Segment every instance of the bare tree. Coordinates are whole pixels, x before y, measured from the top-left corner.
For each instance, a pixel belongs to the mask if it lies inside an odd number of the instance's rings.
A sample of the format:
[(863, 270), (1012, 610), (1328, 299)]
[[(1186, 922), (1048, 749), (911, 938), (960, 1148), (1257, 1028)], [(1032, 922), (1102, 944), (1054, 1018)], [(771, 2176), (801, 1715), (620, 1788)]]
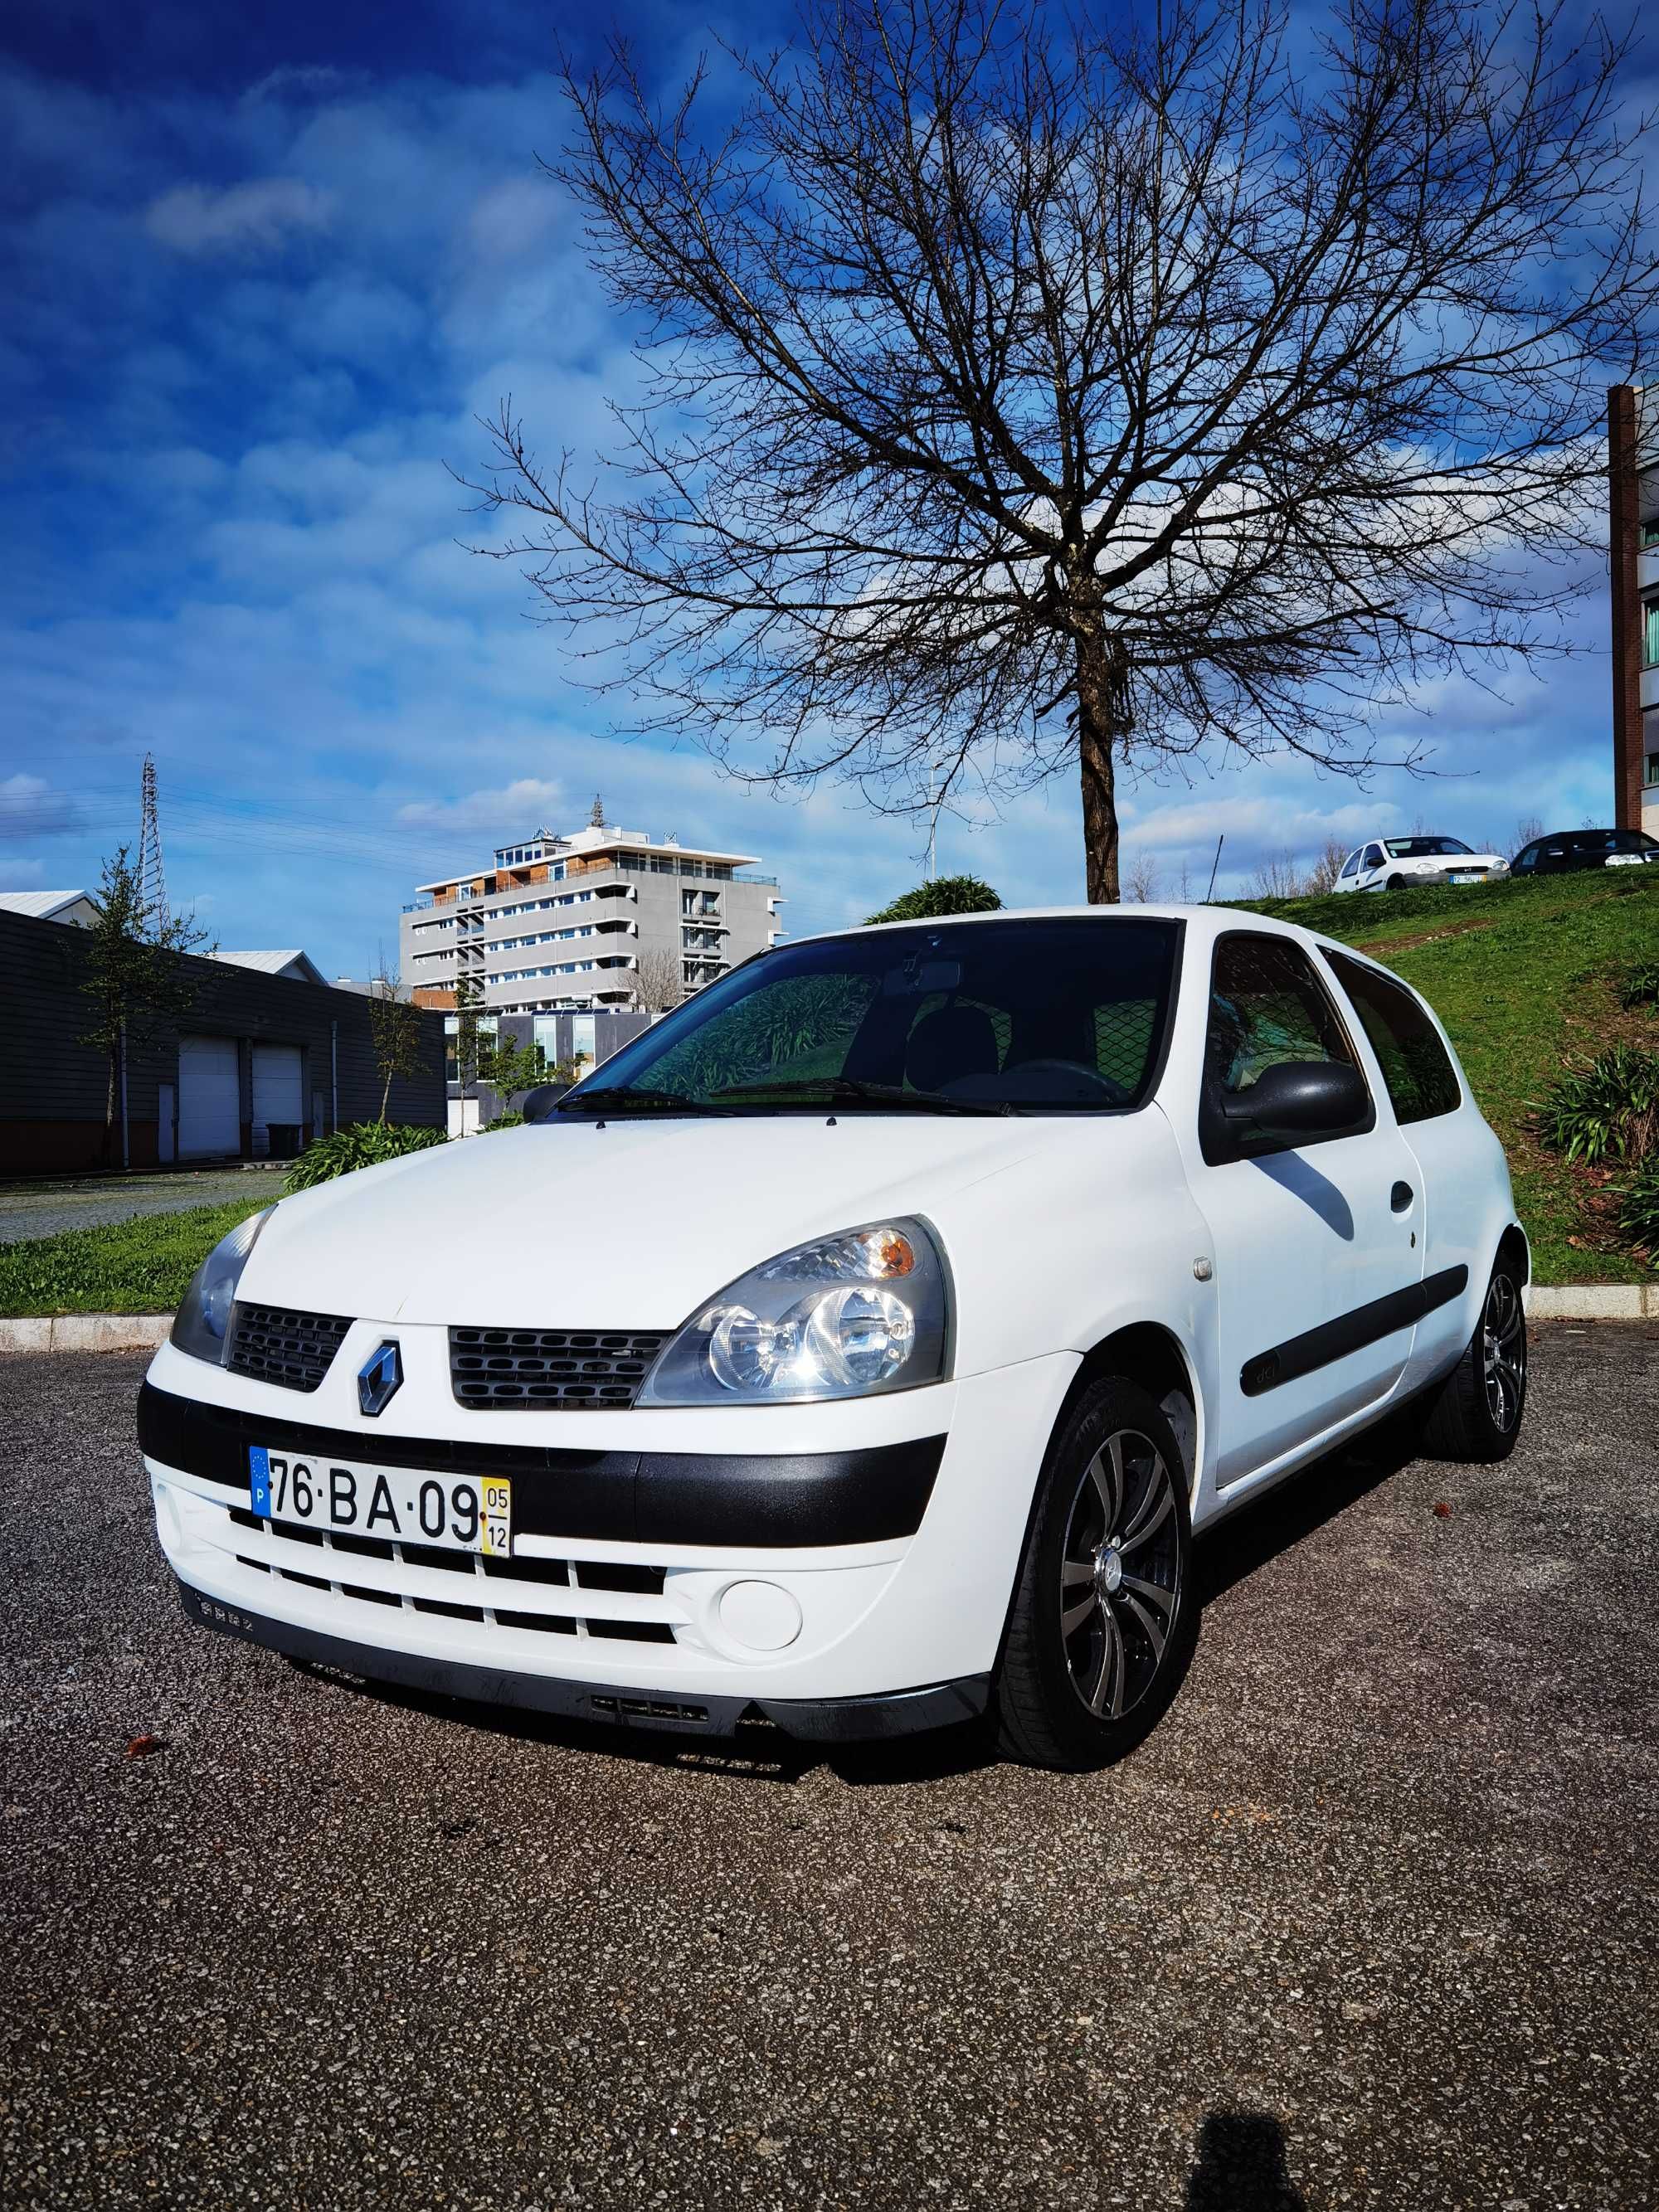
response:
[(1131, 902), (1143, 904), (1155, 902), (1159, 897), (1160, 884), (1159, 874), (1154, 857), (1144, 848), (1135, 854), (1127, 873), (1126, 889), (1127, 898)]
[(641, 1006), (652, 1012), (667, 1012), (680, 1005), (687, 995), (682, 961), (671, 951), (653, 947), (641, 951), (636, 962), (635, 987)]
[(1599, 537), (1604, 386), (1633, 369), (1659, 314), (1635, 151), (1613, 96), (1628, 41), (1551, 0), (1536, 15), (1470, 0), (1339, 0), (1294, 54), (1277, 0), (1169, 0), (1158, 14), (1013, 0), (803, 0), (801, 39), (781, 54), (731, 57), (740, 105), (703, 132), (703, 69), (660, 111), (623, 46), (600, 76), (565, 79), (574, 140), (550, 169), (584, 210), (594, 264), (640, 334), (642, 394), (614, 405), (616, 447), (593, 460), (538, 459), (507, 398), (494, 420), (480, 501), (504, 523), (481, 550), (524, 566), (549, 617), (574, 625), (597, 681), (648, 687), (655, 726), (690, 729), (736, 774), (782, 782), (845, 775), (883, 808), (918, 810), (962, 787), (995, 793), (1063, 771), (1080, 775), (1090, 899), (1118, 895), (1116, 776), (1211, 747), (1237, 757), (1285, 746), (1351, 775), (1378, 763), (1373, 717), (1426, 673), (1563, 648), (1565, 631), (1540, 619), (1595, 577), (1564, 556)]
[(1307, 887), (1298, 871), (1294, 855), (1287, 850), (1266, 856), (1255, 871), (1252, 896), (1259, 899), (1293, 899), (1304, 896)]
[(1525, 846), (1545, 834), (1541, 819), (1534, 814), (1518, 818), (1512, 832), (1508, 857), (1513, 860)]
[(1332, 892), (1335, 888), (1342, 865), (1352, 848), (1337, 841), (1327, 839), (1309, 870), (1304, 880), (1304, 889), (1307, 895), (1319, 895)]

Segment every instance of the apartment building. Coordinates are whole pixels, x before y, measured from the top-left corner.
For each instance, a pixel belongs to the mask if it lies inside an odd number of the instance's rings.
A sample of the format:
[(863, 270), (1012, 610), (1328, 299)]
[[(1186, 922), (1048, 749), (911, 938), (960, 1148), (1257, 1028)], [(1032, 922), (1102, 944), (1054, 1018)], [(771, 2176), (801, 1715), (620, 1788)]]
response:
[(541, 1015), (604, 1010), (658, 1012), (673, 992), (692, 992), (774, 941), (780, 933), (777, 878), (754, 872), (756, 858), (594, 823), (567, 836), (544, 830), (496, 849), (489, 866), (422, 885), (400, 917), (400, 973), (419, 1004), (453, 1010), (462, 977), (477, 985), (476, 1004), (486, 1016)]
[(1621, 386), (1609, 392), (1609, 455), (1615, 823), (1659, 836), (1659, 388)]

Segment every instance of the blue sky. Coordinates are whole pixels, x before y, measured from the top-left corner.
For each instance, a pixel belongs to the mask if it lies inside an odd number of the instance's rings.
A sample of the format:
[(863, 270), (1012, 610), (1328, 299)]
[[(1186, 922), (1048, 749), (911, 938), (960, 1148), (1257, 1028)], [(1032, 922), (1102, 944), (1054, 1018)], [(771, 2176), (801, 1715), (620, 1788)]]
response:
[[(508, 392), (544, 446), (601, 442), (604, 399), (629, 379), (626, 344), (586, 267), (575, 220), (533, 162), (562, 132), (550, 64), (560, 42), (581, 56), (620, 21), (665, 84), (684, 76), (712, 24), (764, 40), (782, 9), (635, 0), (624, 9), (500, 4), (191, 7), (12, 0), (0, 39), (0, 888), (52, 888), (94, 881), (99, 854), (137, 832), (141, 757), (157, 758), (170, 890), (228, 946), (302, 944), (329, 972), (366, 972), (414, 884), (540, 824), (578, 825), (599, 790), (611, 821), (753, 852), (781, 878), (795, 931), (854, 921), (919, 878), (922, 830), (869, 817), (844, 789), (785, 805), (719, 777), (702, 753), (628, 737), (629, 702), (584, 692), (559, 635), (528, 622), (526, 591), (509, 569), (465, 553), (465, 503), (444, 465), (477, 466), (484, 446), (473, 418)], [(1127, 851), (1151, 855), (1171, 896), (1184, 863), (1199, 893), (1224, 830), (1223, 886), (1243, 889), (1262, 855), (1417, 823), (1503, 840), (1521, 816), (1571, 823), (1612, 806), (1605, 597), (1574, 618), (1585, 656), (1485, 690), (1452, 683), (1425, 693), (1410, 723), (1446, 781), (1379, 773), (1364, 791), (1285, 760), (1124, 793)], [(1019, 903), (1081, 898), (1079, 807), (1069, 780), (1021, 800), (994, 824), (942, 826), (940, 867), (982, 873)]]

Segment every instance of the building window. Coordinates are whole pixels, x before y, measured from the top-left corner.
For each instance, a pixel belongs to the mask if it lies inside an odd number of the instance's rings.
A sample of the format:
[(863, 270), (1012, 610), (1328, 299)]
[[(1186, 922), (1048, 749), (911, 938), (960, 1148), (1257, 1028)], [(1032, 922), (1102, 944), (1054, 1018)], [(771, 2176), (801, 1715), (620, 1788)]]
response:
[(1649, 752), (1645, 757), (1644, 763), (1644, 783), (1645, 788), (1659, 788), (1659, 752)]
[(1659, 665), (1659, 597), (1644, 601), (1643, 615), (1644, 663), (1647, 665)]
[(1640, 542), (1644, 550), (1659, 546), (1659, 520), (1643, 522), (1641, 526)]

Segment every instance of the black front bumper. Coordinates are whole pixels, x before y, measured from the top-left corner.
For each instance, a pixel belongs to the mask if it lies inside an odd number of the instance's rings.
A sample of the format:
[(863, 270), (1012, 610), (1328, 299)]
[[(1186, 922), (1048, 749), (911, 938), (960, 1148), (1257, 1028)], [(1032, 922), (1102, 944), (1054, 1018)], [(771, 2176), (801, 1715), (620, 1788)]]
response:
[(574, 1720), (708, 1736), (732, 1735), (744, 1720), (760, 1717), (800, 1741), (835, 1742), (890, 1739), (973, 1719), (985, 1712), (990, 1677), (979, 1675), (872, 1698), (814, 1701), (695, 1697), (528, 1674), (380, 1649), (255, 1614), (241, 1606), (208, 1596), (180, 1581), (178, 1585), (186, 1617), (201, 1626), (266, 1646), (294, 1658), (433, 1694), (541, 1711)]

